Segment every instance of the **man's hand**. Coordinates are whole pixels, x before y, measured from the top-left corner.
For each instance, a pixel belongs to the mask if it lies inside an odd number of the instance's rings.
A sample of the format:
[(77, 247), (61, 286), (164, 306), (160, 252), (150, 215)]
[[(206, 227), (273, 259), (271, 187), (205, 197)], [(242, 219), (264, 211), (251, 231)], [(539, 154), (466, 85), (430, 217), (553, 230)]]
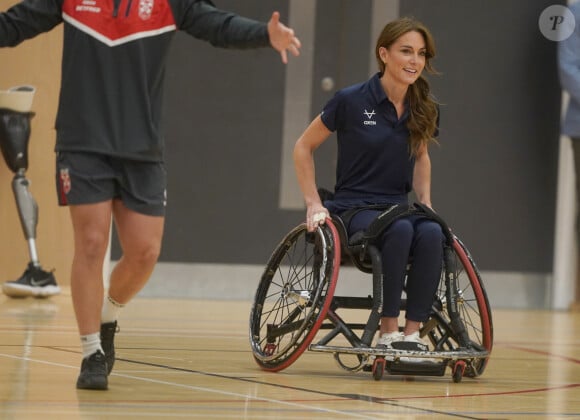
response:
[(295, 36), (294, 31), (280, 22), (280, 16), (279, 12), (273, 12), (272, 16), (267, 26), (270, 42), (273, 48), (281, 54), (282, 61), (285, 65), (288, 62), (287, 51), (289, 51), (295, 56), (299, 56), (299, 49), (301, 46), (299, 39)]

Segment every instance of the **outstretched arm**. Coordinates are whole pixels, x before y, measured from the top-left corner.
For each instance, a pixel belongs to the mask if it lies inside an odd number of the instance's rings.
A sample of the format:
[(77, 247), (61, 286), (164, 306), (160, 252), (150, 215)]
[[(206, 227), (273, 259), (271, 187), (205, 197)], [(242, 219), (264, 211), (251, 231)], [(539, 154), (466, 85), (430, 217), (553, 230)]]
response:
[(281, 53), (282, 63), (286, 64), (288, 61), (287, 50), (295, 56), (299, 56), (299, 51), (301, 44), (299, 40), (295, 35), (293, 29), (289, 28), (280, 22), (280, 16), (279, 12), (274, 12), (268, 24), (268, 32), (271, 44), (274, 49)]
[(14, 46), (41, 33), (48, 31), (58, 24), (62, 22), (62, 14), (59, 0), (25, 0), (20, 3), (16, 4), (5, 12), (0, 13), (0, 47)]
[(283, 62), (287, 64), (287, 50), (294, 55), (299, 55), (300, 42), (292, 30), (280, 22), (280, 12), (274, 12), (268, 23), (261, 22), (241, 16), (235, 13), (216, 8), (210, 0), (171, 0), (178, 28), (197, 38), (210, 42), (214, 46), (226, 48), (236, 48), (240, 49), (266, 47), (270, 46), (280, 53)]

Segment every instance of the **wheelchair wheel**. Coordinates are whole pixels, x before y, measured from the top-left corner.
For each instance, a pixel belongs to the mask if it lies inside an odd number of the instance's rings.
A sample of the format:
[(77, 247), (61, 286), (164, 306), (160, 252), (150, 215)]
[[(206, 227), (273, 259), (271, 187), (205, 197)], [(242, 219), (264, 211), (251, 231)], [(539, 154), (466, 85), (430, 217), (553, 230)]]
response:
[(337, 231), (331, 220), (327, 219), (325, 224), (321, 226), (314, 232), (308, 232), (305, 224), (301, 224), (288, 233), (272, 253), (258, 286), (250, 316), (250, 340), (254, 358), (260, 367), (269, 371), (279, 371), (291, 365), (309, 346), (325, 318), (334, 294), (340, 263), (340, 242)]
[[(479, 272), (469, 252), (463, 243), (455, 236), (453, 247), (455, 258), (456, 271), (455, 275), (457, 280), (458, 289), (457, 304), (460, 317), (467, 331), (470, 342), (470, 346), (477, 350), (486, 350), (491, 353), (493, 342), (493, 326), (490, 305)], [(434, 316), (438, 319), (438, 326), (427, 333), (436, 350), (455, 350), (461, 347), (458, 340), (451, 332), (449, 326), (451, 322), (446, 312), (445, 276), (443, 273), (437, 295), (437, 309)], [(465, 376), (474, 377), (481, 375), (486, 367), (489, 357), (476, 359), (473, 363), (468, 364), (465, 369)]]

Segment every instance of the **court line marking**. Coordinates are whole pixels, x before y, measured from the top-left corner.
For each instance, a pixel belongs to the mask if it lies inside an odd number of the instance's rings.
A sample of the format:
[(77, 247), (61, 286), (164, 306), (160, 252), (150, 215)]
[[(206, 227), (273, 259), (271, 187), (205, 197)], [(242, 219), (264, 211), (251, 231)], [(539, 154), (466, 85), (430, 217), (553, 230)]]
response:
[[(248, 399), (299, 408), (309, 411), (316, 411), (329, 414), (334, 414), (347, 417), (371, 420), (375, 420), (377, 416), (368, 416), (355, 413), (310, 406), (308, 405), (268, 398), (249, 395), (209, 388), (189, 385), (143, 377), (116, 373), (112, 373), (112, 375), (129, 379), (175, 387), (198, 391), (223, 395), (244, 399)], [(12, 359), (28, 361), (47, 365), (74, 369), (78, 369), (78, 366), (75, 366), (31, 358), (0, 353), (0, 357)], [(201, 373), (184, 369), (170, 368), (168, 369), (188, 371), (190, 373)], [(226, 378), (228, 377), (216, 374), (215, 376)], [(162, 365), (150, 364), (154, 366), (165, 367)], [(132, 362), (136, 364), (141, 362)]]
[[(336, 398), (345, 398), (360, 401), (365, 401), (382, 404), (387, 404), (401, 408), (418, 409), (414, 407), (400, 404), (396, 404), (393, 400), (407, 400), (418, 399), (439, 398), (443, 397), (448, 398), (456, 398), (494, 396), (511, 395), (533, 393), (553, 391), (580, 387), (580, 383), (571, 383), (558, 386), (524, 389), (513, 391), (504, 391), (480, 393), (471, 393), (452, 395), (413, 396), (405, 397), (399, 397), (392, 399), (376, 397), (358, 394), (336, 394), (302, 388), (284, 386), (247, 378), (239, 378), (213, 373), (170, 367), (172, 366), (162, 365), (125, 359), (118, 359), (127, 362), (148, 365), (168, 369), (175, 369), (187, 372), (220, 377), (226, 379), (243, 381), (303, 391), (304, 392), (312, 392)], [(514, 345), (515, 349), (537, 353), (550, 357), (554, 357), (578, 364), (578, 359), (553, 354), (549, 352), (538, 351), (533, 349), (528, 349)], [(432, 411), (435, 413), (443, 414), (443, 412)], [(450, 413), (444, 413), (448, 415), (454, 415)]]
[[(277, 384), (261, 381), (254, 379), (238, 377), (234, 377), (216, 373), (199, 371), (191, 369), (174, 367), (165, 365), (119, 358), (118, 360), (130, 363), (137, 364), (171, 370), (208, 376), (237, 381), (245, 382), (289, 390), (293, 390), (313, 394), (317, 394), (332, 397), (336, 400), (338, 398), (344, 400), (364, 401), (399, 408), (433, 414), (441, 414), (453, 417), (457, 417), (467, 419), (479, 420), (480, 418), (444, 411), (440, 411), (421, 407), (415, 407), (397, 403), (392, 400), (367, 395), (355, 394), (347, 394), (333, 393), (300, 387)], [(392, 415), (392, 413), (387, 413), (387, 415)]]
[(562, 360), (576, 364), (580, 364), (580, 360), (576, 358), (567, 356), (559, 355), (552, 352), (541, 350), (532, 349), (517, 345), (508, 345), (504, 347), (511, 349), (518, 350), (529, 353), (542, 355)]
[[(439, 414), (466, 419), (480, 420), (480, 417), (473, 417), (449, 412), (433, 410), (420, 407), (415, 407), (376, 397), (356, 394), (337, 394), (305, 388), (275, 384), (248, 378), (232, 377), (226, 375), (183, 368), (174, 367), (166, 365), (118, 358), (118, 361), (183, 372), (237, 381), (246, 382), (290, 390), (294, 390), (312, 394), (318, 394), (346, 400), (363, 401), (420, 412), (434, 414)], [(132, 375), (117, 373), (111, 373), (112, 376), (169, 386), (241, 398), (293, 407), (330, 414), (372, 420), (376, 420), (378, 412), (371, 416), (367, 416), (353, 412), (349, 412), (329, 409), (302, 404), (290, 401), (277, 400), (268, 398), (236, 393), (232, 392), (165, 381)], [(19, 356), (0, 353), (0, 357), (19, 360), (23, 360), (47, 365), (75, 369), (79, 368), (76, 366)], [(72, 351), (50, 346), (38, 346), (68, 352)], [(385, 413), (388, 417), (393, 413)]]
[[(165, 369), (216, 377), (224, 379), (241, 381), (311, 393), (315, 393), (331, 397), (335, 400), (340, 399), (348, 399), (375, 403), (413, 410), (417, 410), (459, 417), (476, 419), (476, 417), (469, 417), (459, 414), (430, 410), (401, 404), (397, 404), (392, 400), (401, 400), (438, 398), (442, 395), (398, 397), (393, 399), (376, 397), (359, 394), (337, 394), (297, 387), (280, 385), (248, 378), (227, 376), (222, 374), (169, 366), (164, 364), (159, 364), (128, 359), (118, 358), (117, 360), (129, 363), (138, 364)], [(296, 405), (304, 408), (327, 411), (324, 409), (303, 405), (292, 402), (257, 397), (197, 387), (118, 373), (113, 373), (112, 375), (138, 380), (193, 389), (227, 395), (254, 399), (258, 401), (271, 402), (277, 402), (281, 404)], [(445, 395), (444, 398), (460, 398), (478, 396), (494, 396), (533, 393), (575, 388), (580, 387), (580, 383), (572, 383), (558, 386), (528, 389), (513, 391), (502, 391), (490, 393), (478, 393), (460, 394), (451, 396)], [(580, 363), (578, 359), (537, 350), (518, 346), (508, 346), (518, 350), (558, 358), (574, 363)], [(0, 356), (16, 359), (33, 361), (46, 364), (70, 368), (78, 367), (23, 357), (1, 354)], [(61, 351), (77, 353), (71, 350), (50, 346), (36, 346)], [(339, 411), (336, 413), (353, 416), (355, 414)]]

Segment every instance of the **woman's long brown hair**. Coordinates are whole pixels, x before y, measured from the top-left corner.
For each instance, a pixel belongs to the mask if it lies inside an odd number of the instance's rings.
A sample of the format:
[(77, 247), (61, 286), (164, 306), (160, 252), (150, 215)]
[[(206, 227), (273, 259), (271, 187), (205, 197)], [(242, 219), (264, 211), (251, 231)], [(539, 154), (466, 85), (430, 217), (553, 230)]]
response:
[[(410, 115), (407, 124), (410, 134), (410, 152), (415, 157), (420, 149), (431, 142), (435, 142), (434, 135), (437, 128), (437, 121), (438, 107), (430, 92), (429, 82), (421, 75), (409, 88), (407, 94), (410, 110)], [(429, 30), (420, 22), (413, 18), (403, 17), (389, 23), (384, 27), (377, 41), (375, 52), (380, 71), (384, 74), (385, 66), (379, 55), (379, 48), (383, 47), (387, 49), (401, 36), (412, 31), (420, 33), (425, 41), (426, 52), (425, 71), (432, 74), (437, 74), (431, 62), (435, 55), (435, 45), (433, 37)]]

